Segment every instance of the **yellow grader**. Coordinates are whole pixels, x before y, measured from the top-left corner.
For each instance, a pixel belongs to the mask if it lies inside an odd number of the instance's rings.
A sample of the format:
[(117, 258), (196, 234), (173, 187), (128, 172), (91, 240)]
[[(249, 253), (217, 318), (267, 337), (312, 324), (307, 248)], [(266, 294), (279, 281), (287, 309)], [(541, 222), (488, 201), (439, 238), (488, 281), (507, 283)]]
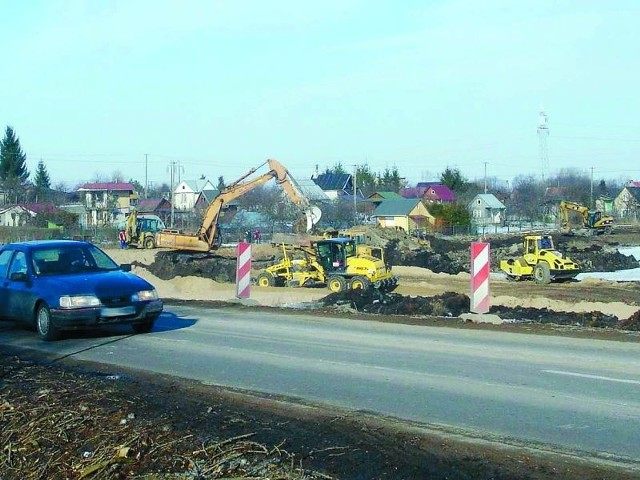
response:
[(581, 272), (579, 265), (555, 249), (552, 237), (548, 235), (525, 235), (523, 241), (524, 253), (521, 257), (500, 261), (500, 269), (506, 273), (508, 279), (513, 280), (533, 279), (538, 284), (547, 284), (553, 281), (564, 281), (572, 279)]
[(332, 292), (340, 292), (349, 289), (363, 289), (376, 288), (387, 291), (393, 290), (397, 285), (397, 277), (393, 276), (391, 266), (386, 264), (383, 252), (380, 248), (357, 244), (355, 240), (350, 238), (330, 238), (311, 242), (309, 246), (298, 246), (282, 244), (283, 258), (277, 263), (268, 267), (257, 276), (257, 284), (262, 287), (276, 286), (312, 287), (325, 284)]

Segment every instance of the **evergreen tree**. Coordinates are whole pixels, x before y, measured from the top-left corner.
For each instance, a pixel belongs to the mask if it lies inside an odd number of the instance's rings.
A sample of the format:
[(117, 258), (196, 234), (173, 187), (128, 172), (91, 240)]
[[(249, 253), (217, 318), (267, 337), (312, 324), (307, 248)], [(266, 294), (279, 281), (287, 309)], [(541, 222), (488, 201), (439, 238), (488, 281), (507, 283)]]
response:
[(450, 188), (453, 192), (458, 193), (464, 193), (468, 188), (468, 182), (464, 176), (461, 173), (459, 169), (447, 167), (441, 175), (440, 179), (440, 183)]
[(219, 176), (218, 179), (217, 187), (216, 187), (218, 191), (221, 191), (225, 189), (226, 187), (225, 183), (224, 178), (223, 176)]
[(6, 192), (10, 201), (17, 201), (19, 195), (22, 191), (22, 187), (29, 177), (29, 172), (26, 166), (26, 156), (21, 148), (19, 140), (11, 126), (6, 126), (5, 135), (0, 144), (0, 181)]
[(51, 188), (51, 183), (49, 174), (43, 161), (40, 160), (36, 171), (34, 183), (36, 188), (39, 192), (45, 191)]

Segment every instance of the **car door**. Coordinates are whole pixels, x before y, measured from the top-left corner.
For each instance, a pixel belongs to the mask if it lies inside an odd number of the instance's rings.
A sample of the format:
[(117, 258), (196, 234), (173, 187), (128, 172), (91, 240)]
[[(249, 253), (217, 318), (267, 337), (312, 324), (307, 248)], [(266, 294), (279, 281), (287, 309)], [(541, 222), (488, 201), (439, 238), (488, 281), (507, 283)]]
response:
[(5, 281), (7, 286), (6, 291), (6, 317), (23, 322), (29, 322), (32, 320), (33, 304), (33, 274), (28, 265), (26, 252), (20, 250), (16, 250), (10, 261)]
[(13, 254), (13, 250), (9, 249), (5, 249), (0, 252), (0, 318), (7, 318), (7, 314), (6, 310), (8, 295), (8, 281), (7, 274), (10, 260)]

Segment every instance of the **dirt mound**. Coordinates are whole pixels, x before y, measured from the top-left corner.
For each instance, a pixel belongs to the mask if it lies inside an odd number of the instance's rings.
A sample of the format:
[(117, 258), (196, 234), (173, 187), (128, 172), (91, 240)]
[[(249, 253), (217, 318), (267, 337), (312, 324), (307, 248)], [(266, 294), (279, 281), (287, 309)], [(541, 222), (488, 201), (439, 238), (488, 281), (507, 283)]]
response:
[[(470, 256), (469, 252), (470, 244), (473, 239), (455, 240), (433, 237), (426, 237), (429, 247), (416, 250), (409, 250), (401, 248), (399, 243), (390, 240), (387, 246), (388, 256), (392, 265), (415, 266), (427, 268), (435, 273), (443, 273), (456, 274), (470, 271)], [(640, 267), (640, 262), (633, 257), (621, 254), (615, 244), (602, 244), (593, 239), (569, 240), (564, 237), (558, 236), (553, 238), (557, 249), (579, 264), (584, 272), (600, 271), (605, 272), (636, 268)], [(520, 256), (522, 236), (501, 236), (486, 239), (490, 244), (491, 251), (490, 255), (491, 267), (493, 271), (498, 271), (500, 260)]]
[[(470, 300), (467, 295), (449, 292), (432, 297), (410, 297), (392, 293), (383, 293), (374, 289), (366, 291), (357, 290), (331, 294), (321, 300), (322, 305), (342, 308), (347, 307), (359, 312), (393, 315), (452, 317), (458, 317), (464, 313), (468, 313), (470, 308)], [(601, 312), (563, 312), (553, 311), (546, 308), (532, 308), (496, 306), (490, 308), (490, 313), (497, 315), (504, 320), (508, 320), (518, 323), (543, 323), (603, 328), (616, 328), (632, 330), (638, 330), (640, 326), (640, 312), (624, 322), (620, 322), (616, 316), (605, 314)]]

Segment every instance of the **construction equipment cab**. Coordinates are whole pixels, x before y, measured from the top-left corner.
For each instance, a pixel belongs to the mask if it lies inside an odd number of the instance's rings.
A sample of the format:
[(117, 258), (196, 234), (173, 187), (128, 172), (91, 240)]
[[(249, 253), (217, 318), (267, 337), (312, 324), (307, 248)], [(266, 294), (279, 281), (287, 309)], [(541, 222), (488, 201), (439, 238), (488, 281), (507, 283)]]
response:
[(520, 257), (500, 261), (500, 269), (507, 274), (507, 279), (514, 280), (532, 279), (538, 284), (546, 284), (552, 281), (561, 281), (570, 280), (580, 273), (581, 269), (576, 263), (555, 249), (552, 237), (548, 235), (526, 235), (523, 240), (524, 254)]
[(572, 233), (569, 215), (570, 212), (575, 212), (581, 216), (582, 223), (582, 227), (587, 234), (595, 234), (610, 233), (613, 227), (614, 221), (612, 216), (604, 214), (599, 210), (591, 211), (585, 206), (575, 202), (565, 201), (561, 201), (559, 206), (561, 217), (561, 229), (564, 234)]
[(156, 233), (166, 228), (164, 223), (157, 215), (138, 215), (136, 211), (132, 210), (126, 220), (124, 228), (125, 232), (127, 246), (139, 248), (156, 248)]

